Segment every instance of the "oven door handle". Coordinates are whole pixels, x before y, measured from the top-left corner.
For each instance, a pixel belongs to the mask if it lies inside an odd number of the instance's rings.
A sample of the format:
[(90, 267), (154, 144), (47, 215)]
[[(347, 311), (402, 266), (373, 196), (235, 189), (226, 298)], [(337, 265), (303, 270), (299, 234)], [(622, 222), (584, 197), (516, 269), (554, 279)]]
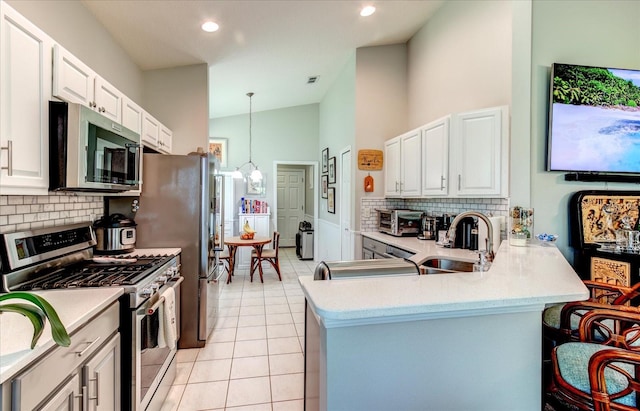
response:
[[(160, 296), (158, 300), (152, 306), (147, 309), (146, 310), (146, 315), (153, 315), (157, 310), (160, 306), (160, 305), (164, 303), (165, 299), (163, 296)], [(173, 288), (175, 288), (184, 281), (184, 277), (180, 276), (182, 277), (178, 277), (175, 281), (171, 286)]]
[(148, 316), (152, 315), (157, 311), (160, 306), (160, 305), (164, 303), (165, 299), (163, 296), (160, 296), (158, 300), (150, 307), (146, 309), (145, 314)]

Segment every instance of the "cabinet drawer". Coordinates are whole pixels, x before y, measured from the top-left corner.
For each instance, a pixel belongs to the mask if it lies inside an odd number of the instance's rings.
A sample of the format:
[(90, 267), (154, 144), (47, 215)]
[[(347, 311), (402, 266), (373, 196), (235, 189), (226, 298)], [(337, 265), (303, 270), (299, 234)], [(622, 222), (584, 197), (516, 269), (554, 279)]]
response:
[(373, 251), (379, 254), (386, 254), (387, 250), (387, 245), (384, 243), (371, 239), (367, 237), (363, 237), (363, 248), (367, 249), (368, 250)]
[(55, 390), (69, 376), (75, 373), (82, 364), (105, 343), (113, 333), (117, 331), (119, 323), (119, 313), (118, 304), (115, 303), (92, 319), (84, 326), (71, 335), (71, 345), (67, 347), (61, 347), (57, 346), (43, 358), (35, 363), (27, 370), (12, 380), (12, 409), (33, 409)]

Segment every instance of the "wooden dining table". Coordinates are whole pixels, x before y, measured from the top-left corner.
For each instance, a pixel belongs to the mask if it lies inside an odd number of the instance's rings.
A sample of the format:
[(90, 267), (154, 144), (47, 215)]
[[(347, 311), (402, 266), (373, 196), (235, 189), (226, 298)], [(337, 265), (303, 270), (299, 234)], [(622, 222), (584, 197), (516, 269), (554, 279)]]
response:
[[(239, 236), (232, 236), (234, 237), (224, 238), (224, 244), (229, 248), (229, 274), (227, 283), (231, 282), (234, 271), (236, 251), (238, 247), (248, 246), (249, 247), (253, 247), (256, 252), (257, 257), (259, 262), (261, 257), (264, 246), (273, 240), (269, 237), (260, 237), (256, 236), (252, 239), (243, 239)], [(262, 265), (258, 262), (258, 268), (260, 276), (261, 282), (263, 282), (263, 270)]]

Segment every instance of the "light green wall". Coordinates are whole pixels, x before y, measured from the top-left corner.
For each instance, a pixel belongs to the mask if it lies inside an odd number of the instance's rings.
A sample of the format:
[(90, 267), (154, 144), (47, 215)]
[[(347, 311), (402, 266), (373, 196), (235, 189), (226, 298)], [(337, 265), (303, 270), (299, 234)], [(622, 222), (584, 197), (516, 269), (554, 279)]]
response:
[[(356, 57), (354, 53), (334, 83), (330, 88), (320, 104), (319, 117), (319, 144), (316, 148), (315, 159), (321, 162), (321, 151), (325, 148), (329, 148), (329, 157), (336, 157), (336, 181), (339, 175), (338, 160), (340, 150), (348, 146), (354, 146), (355, 140), (355, 109), (356, 105), (355, 96)], [(339, 221), (338, 207), (336, 206), (336, 214), (327, 213), (327, 203), (326, 199), (321, 199), (318, 212), (318, 217), (337, 225)], [(336, 205), (340, 204), (340, 190), (336, 189)]]
[(572, 262), (572, 256), (566, 242), (569, 236), (568, 219), (568, 201), (572, 193), (582, 190), (605, 189), (638, 190), (638, 186), (628, 184), (565, 182), (563, 172), (545, 172), (545, 166), (550, 67), (553, 62), (640, 69), (640, 35), (638, 29), (640, 18), (640, 1), (611, 1), (582, 1), (578, 7), (575, 1), (533, 1), (532, 99), (531, 104), (531, 204), (535, 210), (535, 232), (554, 232), (560, 235), (558, 245), (568, 260)]
[[(357, 163), (358, 150), (365, 149), (374, 149), (383, 150), (385, 141), (395, 136), (407, 131), (408, 108), (407, 89), (407, 44), (396, 44), (398, 45), (360, 48), (356, 50), (356, 142), (352, 149), (352, 161), (355, 178), (352, 182), (352, 195), (351, 204), (353, 204), (352, 227), (360, 230), (361, 198), (366, 197), (384, 197), (384, 171), (368, 171), (358, 170)], [(374, 179), (374, 192), (364, 193), (364, 179), (369, 173)]]
[[(256, 112), (252, 112), (252, 143), (251, 154), (252, 160), (266, 176), (267, 192), (265, 200), (271, 205), (274, 199), (273, 186), (273, 169), (274, 161), (318, 161), (318, 150), (319, 108), (318, 104), (312, 104), (281, 109)], [(248, 114), (211, 119), (209, 119), (209, 137), (228, 138), (228, 167), (223, 170), (231, 171), (249, 160), (249, 119)], [(254, 104), (259, 97), (257, 95), (253, 97)]]

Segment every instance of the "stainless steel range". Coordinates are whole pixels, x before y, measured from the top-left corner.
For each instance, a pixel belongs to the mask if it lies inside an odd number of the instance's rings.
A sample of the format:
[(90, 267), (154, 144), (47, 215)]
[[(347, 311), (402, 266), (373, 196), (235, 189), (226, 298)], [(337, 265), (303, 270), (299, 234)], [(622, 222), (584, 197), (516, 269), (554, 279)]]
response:
[(180, 335), (180, 285), (184, 278), (180, 274), (180, 258), (177, 249), (136, 250), (132, 253), (113, 256), (93, 256), (93, 248), (96, 244), (95, 232), (89, 223), (60, 227), (47, 228), (4, 234), (0, 238), (0, 253), (2, 272), (1, 281), (3, 291), (22, 291), (52, 289), (69, 289), (83, 287), (123, 287), (125, 292), (120, 301), (120, 329), (122, 344), (121, 354), (122, 410), (159, 410), (175, 376), (175, 356)]

